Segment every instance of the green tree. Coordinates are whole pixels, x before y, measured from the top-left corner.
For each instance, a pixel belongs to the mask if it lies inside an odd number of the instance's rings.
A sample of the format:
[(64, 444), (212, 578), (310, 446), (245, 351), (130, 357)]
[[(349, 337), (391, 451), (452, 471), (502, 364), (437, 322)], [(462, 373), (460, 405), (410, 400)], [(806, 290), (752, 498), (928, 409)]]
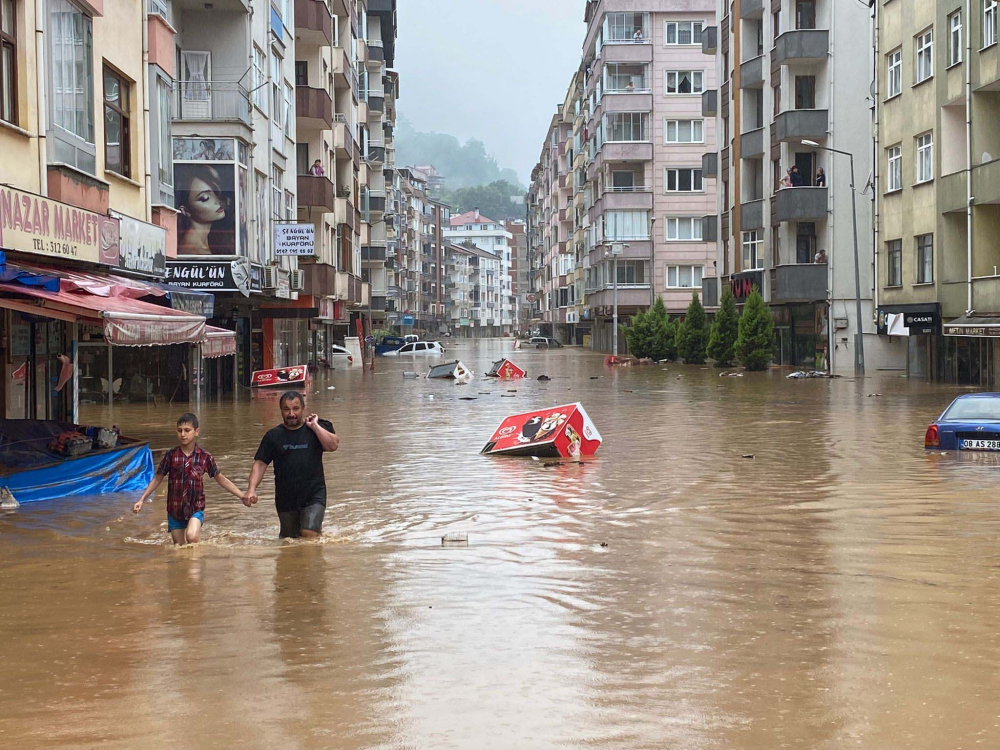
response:
[(773, 327), (773, 320), (770, 310), (763, 299), (759, 289), (755, 286), (745, 304), (742, 316), (739, 321), (736, 349), (737, 355), (747, 370), (765, 370), (772, 357)]
[(682, 326), (682, 340), (679, 346), (679, 352), (686, 364), (702, 364), (705, 360), (708, 335), (705, 311), (700, 302), (696, 291), (692, 296), (692, 300), (687, 310)]
[(649, 328), (650, 338), (649, 357), (655, 361), (660, 361), (666, 359), (671, 359), (676, 356), (675, 352), (671, 356), (671, 351), (674, 347), (674, 330), (669, 321), (669, 315), (661, 298), (658, 297), (647, 313), (647, 321)]
[(647, 311), (640, 311), (631, 317), (628, 326), (621, 326), (621, 331), (632, 355), (640, 358), (650, 356), (652, 340), (652, 329)]
[(710, 332), (707, 351), (708, 356), (714, 360), (717, 367), (729, 367), (735, 358), (735, 346), (739, 329), (739, 315), (732, 292), (727, 285), (723, 291), (720, 308), (713, 321)]
[(440, 197), (442, 201), (450, 205), (455, 214), (462, 213), (478, 208), (483, 216), (498, 221), (525, 219), (525, 208), (523, 204), (512, 202), (511, 197), (524, 195), (525, 189), (520, 186), (503, 180), (498, 180), (486, 185), (481, 185), (456, 189), (451, 191), (445, 190)]

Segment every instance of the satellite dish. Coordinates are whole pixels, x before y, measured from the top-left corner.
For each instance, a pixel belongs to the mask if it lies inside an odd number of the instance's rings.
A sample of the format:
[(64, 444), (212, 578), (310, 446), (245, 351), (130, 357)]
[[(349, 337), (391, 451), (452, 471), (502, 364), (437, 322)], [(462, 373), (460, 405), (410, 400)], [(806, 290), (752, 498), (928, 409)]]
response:
[(993, 159), (990, 153), (988, 152), (983, 152), (982, 156), (982, 160), (981, 163), (985, 164), (991, 162)]

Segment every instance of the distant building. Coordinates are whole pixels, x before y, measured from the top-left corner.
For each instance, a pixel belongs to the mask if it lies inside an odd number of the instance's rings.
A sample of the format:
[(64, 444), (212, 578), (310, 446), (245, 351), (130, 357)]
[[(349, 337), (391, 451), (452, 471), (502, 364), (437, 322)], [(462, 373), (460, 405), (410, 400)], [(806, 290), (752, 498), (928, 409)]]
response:
[(502, 223), (481, 215), (478, 209), (452, 216), (450, 220), (450, 229), (446, 230), (445, 236), (448, 241), (457, 244), (470, 244), (484, 253), (477, 253), (479, 272), (473, 286), (473, 316), (476, 327), (475, 336), (497, 336), (510, 333), (513, 322), (513, 310), (511, 284), (511, 234)]
[(420, 173), (430, 192), (437, 193), (444, 189), (445, 181), (445, 177), (432, 165), (427, 165), (423, 166), (413, 166), (409, 168), (412, 172), (416, 172)]
[(523, 220), (506, 221), (506, 229), (512, 235), (511, 246), (511, 293), (514, 309), (514, 325), (517, 330), (526, 331), (529, 323), (527, 296), (529, 292), (526, 224)]

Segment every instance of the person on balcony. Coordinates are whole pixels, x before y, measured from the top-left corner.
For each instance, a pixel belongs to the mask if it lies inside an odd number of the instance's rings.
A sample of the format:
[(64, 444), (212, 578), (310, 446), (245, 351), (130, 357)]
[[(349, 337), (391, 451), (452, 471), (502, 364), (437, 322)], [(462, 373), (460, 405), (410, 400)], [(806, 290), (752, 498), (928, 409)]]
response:
[(822, 167), (818, 167), (814, 183), (816, 187), (826, 187), (826, 178), (825, 173)]
[(827, 255), (825, 249), (821, 249), (814, 255), (814, 263), (821, 264), (827, 264)]
[(309, 169), (308, 174), (312, 176), (324, 176), (325, 173), (320, 160), (318, 158)]
[(644, 38), (643, 33), (641, 29), (636, 29), (633, 36), (633, 42), (642, 42)]
[(803, 179), (801, 174), (797, 165), (792, 165), (789, 175), (790, 177), (792, 187), (798, 187), (803, 185)]

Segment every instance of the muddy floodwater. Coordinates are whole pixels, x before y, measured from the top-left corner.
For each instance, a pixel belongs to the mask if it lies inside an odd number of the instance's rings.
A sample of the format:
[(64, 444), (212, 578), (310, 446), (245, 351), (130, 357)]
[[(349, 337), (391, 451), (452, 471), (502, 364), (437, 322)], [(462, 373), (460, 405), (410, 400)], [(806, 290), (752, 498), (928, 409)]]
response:
[[(137, 495), (75, 498), (0, 511), (0, 748), (591, 748), (949, 750), (1000, 747), (1000, 456), (925, 454), (923, 430), (959, 390), (885, 375), (855, 380), (786, 380), (781, 372), (721, 378), (717, 370), (672, 365), (610, 371), (598, 355), (574, 349), (517, 353), (530, 379), (502, 384), (479, 377), (511, 343), (496, 341), (449, 345), (478, 374), (472, 385), (402, 378), (402, 370), (425, 370), (428, 360), (381, 358), (375, 374), (342, 369), (323, 374), (311, 385), (309, 408), (332, 420), (343, 442), (326, 460), (330, 499), (321, 543), (278, 543), (270, 471), (253, 511), (210, 483), (203, 543), (181, 550), (167, 543), (163, 495), (136, 517), (129, 510)], [(605, 438), (596, 458), (580, 463), (482, 457), (477, 453), (506, 414), (580, 400)], [(242, 488), (261, 434), (278, 421), (276, 398), (202, 405), (202, 443)], [(116, 405), (114, 421), (157, 446), (170, 446), (178, 406)], [(467, 532), (469, 547), (442, 547), (441, 536)]]

